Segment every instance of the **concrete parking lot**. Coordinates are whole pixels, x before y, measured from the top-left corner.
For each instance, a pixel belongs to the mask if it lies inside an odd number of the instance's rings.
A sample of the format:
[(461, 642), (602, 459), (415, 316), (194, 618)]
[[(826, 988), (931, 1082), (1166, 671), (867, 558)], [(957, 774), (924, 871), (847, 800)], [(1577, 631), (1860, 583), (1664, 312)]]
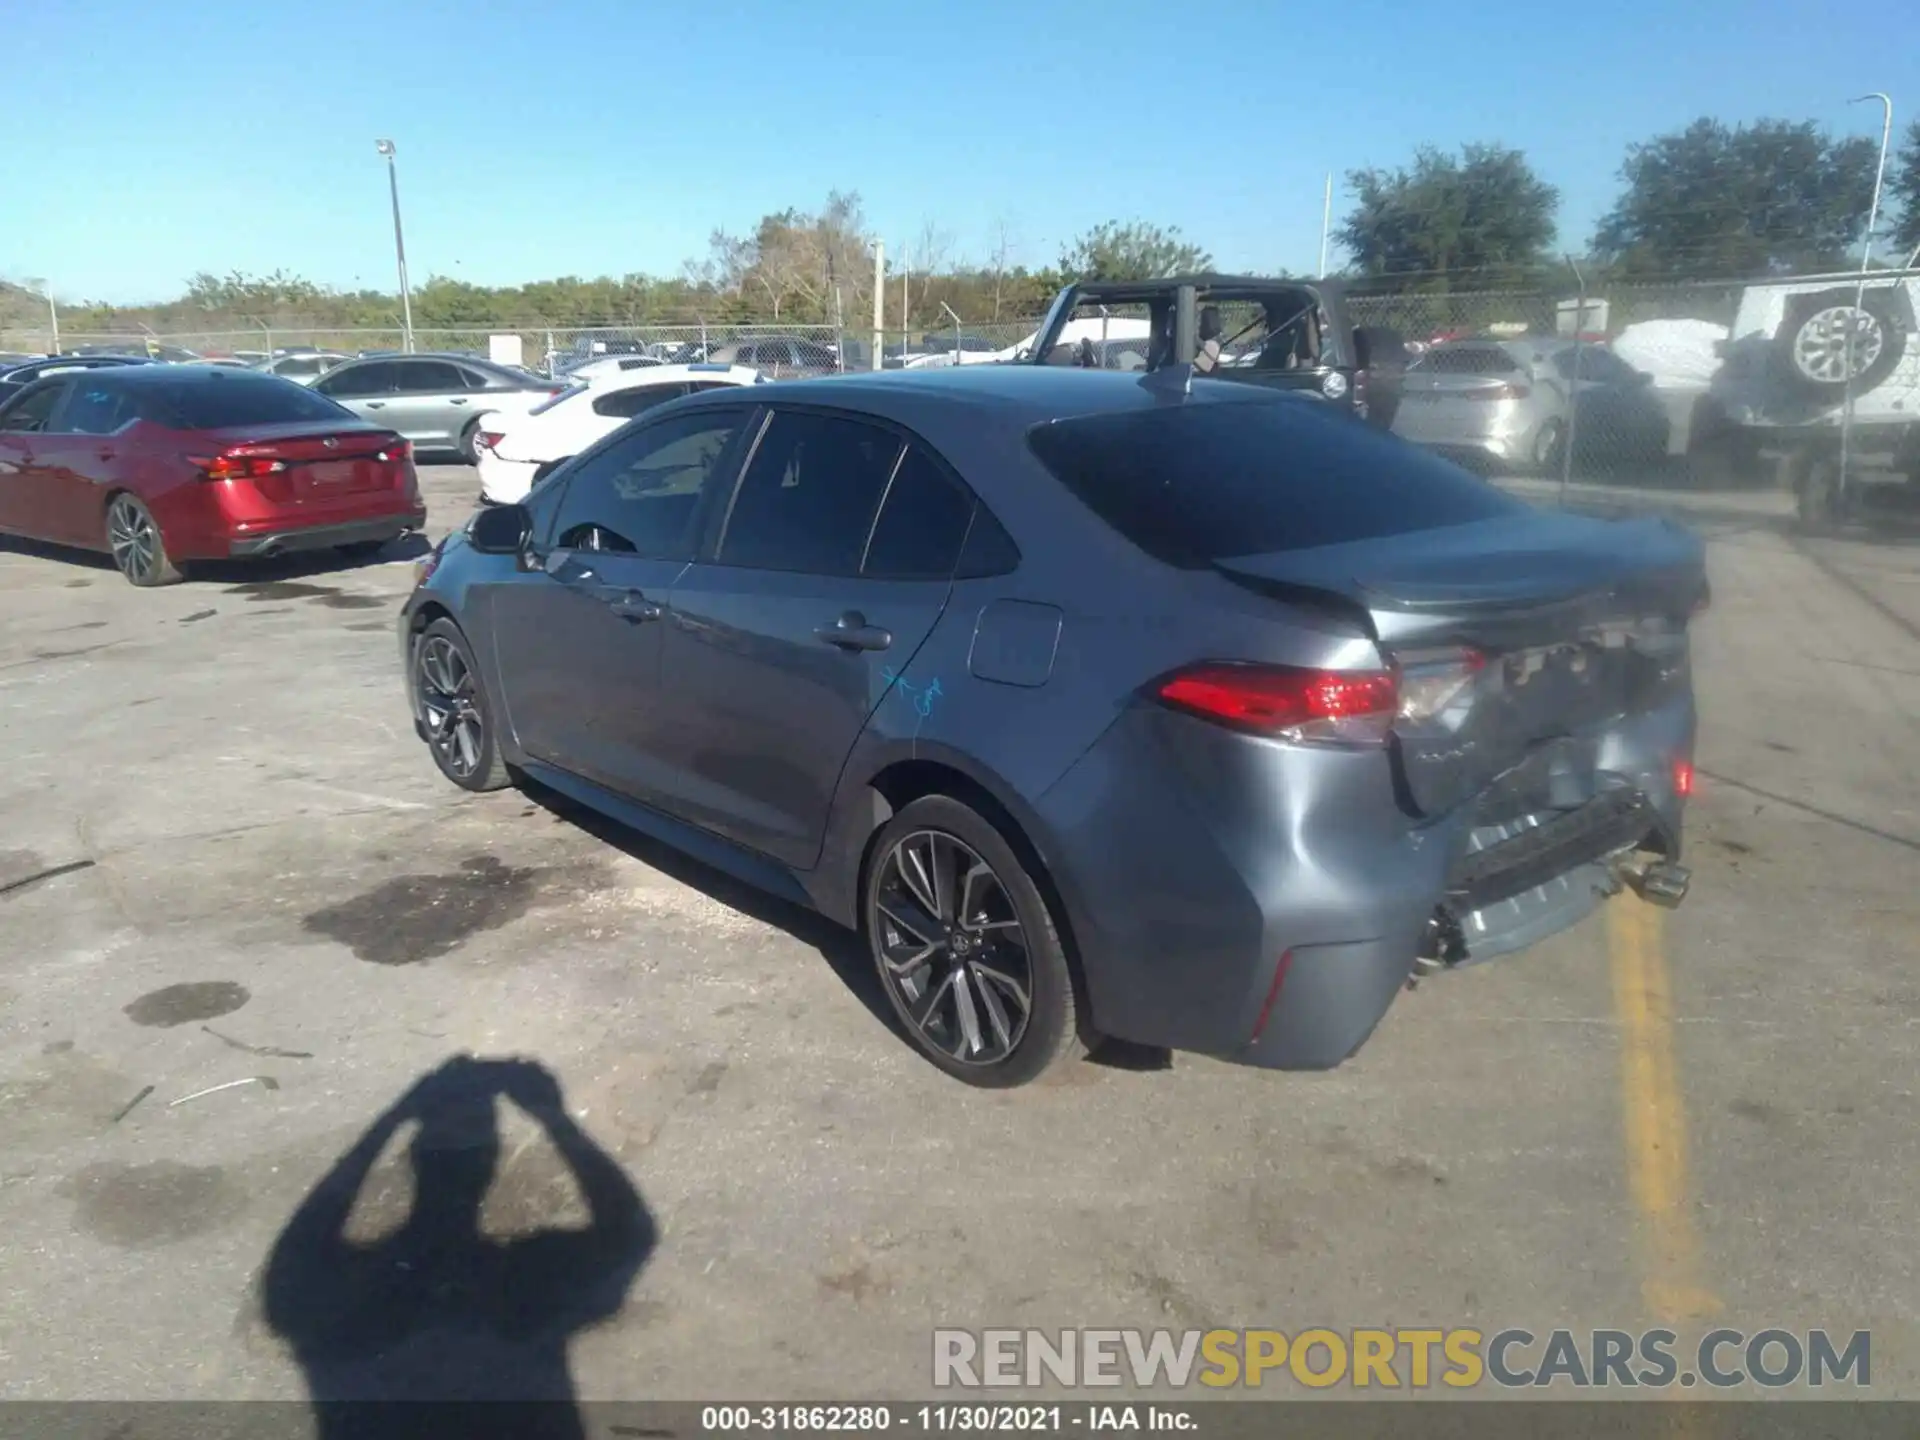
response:
[[(281, 565), (136, 592), (99, 560), (0, 541), (0, 1286), (0, 1395), (9, 1398), (300, 1398), (311, 1376), (342, 1386), (455, 1345), (467, 1371), (603, 1397), (906, 1397), (928, 1392), (931, 1326), (1464, 1326), (1872, 1329), (1874, 1394), (1920, 1396), (1920, 1128), (1914, 1125), (1920, 998), (1920, 543), (1881, 536), (1801, 543), (1757, 515), (1705, 514), (1716, 602), (1699, 623), (1700, 780), (1689, 829), (1694, 895), (1672, 915), (1624, 899), (1534, 954), (1433, 979), (1403, 998), (1359, 1058), (1329, 1075), (1273, 1075), (1177, 1056), (1169, 1070), (1082, 1062), (1034, 1090), (978, 1094), (943, 1078), (890, 1033), (849, 938), (614, 828), (516, 790), (473, 798), (439, 779), (404, 713), (392, 626), (410, 565)], [(269, 1290), (301, 1201), (420, 1078), (460, 1052), (545, 1066), (586, 1142), (615, 1160), (645, 1209), (607, 1251), (566, 1262), (634, 1279), (623, 1295), (557, 1318), (558, 1342), (452, 1340), (396, 1311), (407, 1261), (364, 1281), (392, 1347), (376, 1362)], [(482, 1216), (491, 1237), (580, 1223), (584, 1199), (561, 1154), (521, 1112), (502, 1106), (500, 1154)], [(376, 1132), (350, 1230), (368, 1238), (394, 1230), (411, 1204), (407, 1154)], [(424, 469), (436, 534), (465, 518), (472, 472)]]

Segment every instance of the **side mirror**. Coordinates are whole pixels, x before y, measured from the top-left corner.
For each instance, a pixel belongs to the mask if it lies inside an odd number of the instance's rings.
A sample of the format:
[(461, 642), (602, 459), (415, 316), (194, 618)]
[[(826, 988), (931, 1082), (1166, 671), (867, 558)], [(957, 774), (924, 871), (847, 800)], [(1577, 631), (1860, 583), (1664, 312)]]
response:
[(523, 549), (532, 530), (532, 517), (524, 505), (488, 505), (477, 512), (468, 528), (468, 540), (472, 549), (483, 554), (519, 554)]

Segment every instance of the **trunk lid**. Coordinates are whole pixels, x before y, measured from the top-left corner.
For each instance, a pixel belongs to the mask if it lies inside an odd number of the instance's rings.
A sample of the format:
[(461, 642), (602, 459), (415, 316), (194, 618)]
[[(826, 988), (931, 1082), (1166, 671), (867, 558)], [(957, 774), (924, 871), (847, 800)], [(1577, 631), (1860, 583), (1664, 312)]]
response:
[(336, 424), (317, 426), (310, 422), (234, 427), (207, 433), (222, 454), (236, 460), (277, 462), (284, 468), (248, 477), (264, 498), (276, 503), (296, 503), (404, 487), (408, 460), (390, 457), (404, 442), (396, 432), (372, 425)]
[[(1608, 721), (1653, 709), (1689, 683), (1686, 625), (1707, 594), (1703, 546), (1695, 536), (1662, 520), (1602, 521), (1562, 513), (1531, 511), (1509, 517), (1322, 548), (1220, 560), (1215, 566), (1231, 580), (1279, 598), (1344, 613), (1365, 626), (1403, 677), (1403, 713), (1395, 725), (1395, 755), (1409, 799), (1422, 814), (1439, 814), (1493, 787), (1488, 803), (1520, 814), (1532, 803), (1577, 804), (1595, 791), (1598, 733)], [(1415, 689), (1431, 703), (1431, 712), (1405, 713)]]

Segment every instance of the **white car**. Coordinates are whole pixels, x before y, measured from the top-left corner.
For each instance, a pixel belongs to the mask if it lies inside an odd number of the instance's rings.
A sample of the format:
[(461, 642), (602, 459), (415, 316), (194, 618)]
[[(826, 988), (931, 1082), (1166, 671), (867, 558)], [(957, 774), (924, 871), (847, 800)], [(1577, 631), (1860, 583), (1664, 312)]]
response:
[(546, 472), (620, 428), (639, 413), (682, 396), (710, 389), (758, 384), (763, 378), (750, 366), (715, 363), (679, 365), (659, 365), (610, 373), (592, 381), (577, 383), (523, 414), (491, 413), (481, 417), (476, 447), (483, 502), (506, 505), (521, 502)]

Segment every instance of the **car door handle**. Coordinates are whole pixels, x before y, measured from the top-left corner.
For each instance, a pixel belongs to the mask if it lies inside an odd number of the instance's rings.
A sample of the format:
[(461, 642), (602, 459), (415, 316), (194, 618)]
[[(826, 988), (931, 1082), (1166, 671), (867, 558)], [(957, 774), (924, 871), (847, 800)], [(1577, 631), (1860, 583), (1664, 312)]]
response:
[(454, 406), (463, 406), (469, 403), (468, 399), (463, 398), (454, 398), (450, 400), (450, 404)]
[(847, 612), (832, 625), (815, 629), (816, 638), (825, 643), (847, 651), (879, 651), (887, 649), (891, 645), (893, 637), (891, 632), (881, 627), (868, 624), (861, 612)]
[(364, 402), (369, 409), (376, 409), (383, 408), (386, 402), (378, 401), (368, 401)]
[(608, 599), (609, 607), (618, 617), (637, 623), (656, 621), (662, 617), (662, 608), (658, 603), (649, 601), (641, 591), (629, 589), (613, 592)]

